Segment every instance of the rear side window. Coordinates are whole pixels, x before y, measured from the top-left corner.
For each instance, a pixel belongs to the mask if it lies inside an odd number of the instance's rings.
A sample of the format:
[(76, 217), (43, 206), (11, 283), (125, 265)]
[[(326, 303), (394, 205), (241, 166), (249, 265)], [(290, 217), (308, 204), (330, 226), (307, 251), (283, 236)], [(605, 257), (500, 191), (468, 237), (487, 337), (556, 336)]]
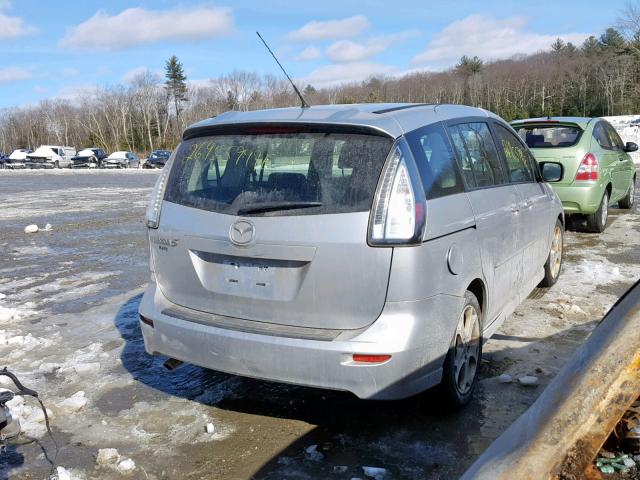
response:
[(460, 165), (465, 181), (470, 188), (480, 188), (507, 183), (494, 142), (487, 124), (482, 122), (455, 125), (448, 128), (457, 155), (460, 160)]
[(607, 133), (610, 143), (614, 149), (620, 150), (624, 150), (624, 145), (620, 137), (614, 128), (609, 124), (603, 124)]
[(522, 144), (517, 137), (508, 130), (499, 124), (495, 124), (496, 131), (506, 162), (510, 182), (514, 183), (535, 182), (535, 175), (531, 163), (531, 159), (528, 150)]
[(601, 148), (608, 149), (612, 149), (612, 145), (606, 131), (603, 123), (599, 122), (594, 128), (593, 132), (593, 136)]
[(165, 200), (187, 206), (232, 215), (305, 215), (369, 211), (383, 165), (392, 145), (392, 140), (386, 137), (365, 134), (298, 132), (294, 133), (280, 133), (217, 135), (186, 140), (179, 146), (168, 182)]
[(552, 148), (571, 147), (577, 144), (582, 134), (582, 130), (578, 126), (566, 125), (527, 125), (521, 126), (515, 125), (514, 128), (520, 137), (526, 144), (530, 148)]
[(464, 188), (451, 146), (444, 130), (440, 124), (435, 124), (414, 131), (406, 135), (407, 139), (418, 167), (425, 191), (425, 195), (427, 199), (463, 192)]

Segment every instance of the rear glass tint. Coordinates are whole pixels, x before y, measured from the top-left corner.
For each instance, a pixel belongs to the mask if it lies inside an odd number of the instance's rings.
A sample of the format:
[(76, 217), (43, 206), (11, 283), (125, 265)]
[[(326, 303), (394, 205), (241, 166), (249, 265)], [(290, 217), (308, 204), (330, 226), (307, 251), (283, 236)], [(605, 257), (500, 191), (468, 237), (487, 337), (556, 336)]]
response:
[(518, 133), (521, 139), (526, 143), (529, 148), (548, 148), (571, 147), (577, 144), (582, 134), (582, 129), (576, 126), (562, 125), (527, 125), (521, 126), (517, 125), (513, 127)]
[(364, 134), (301, 132), (297, 133), (283, 133), (218, 135), (185, 140), (179, 147), (169, 179), (165, 200), (187, 206), (232, 215), (304, 215), (369, 211), (384, 162), (392, 146), (392, 140), (386, 137)]
[(426, 199), (430, 199), (463, 192), (464, 188), (452, 149), (443, 127), (439, 123), (421, 128), (407, 134), (406, 138), (409, 144), (416, 162), (424, 186)]

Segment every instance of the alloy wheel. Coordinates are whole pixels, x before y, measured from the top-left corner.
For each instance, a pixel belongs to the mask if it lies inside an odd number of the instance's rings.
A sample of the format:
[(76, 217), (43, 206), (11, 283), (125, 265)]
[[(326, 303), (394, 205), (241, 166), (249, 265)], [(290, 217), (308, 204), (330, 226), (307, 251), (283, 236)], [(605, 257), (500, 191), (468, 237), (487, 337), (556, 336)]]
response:
[(475, 377), (479, 366), (480, 344), (480, 332), (478, 310), (472, 305), (467, 305), (463, 311), (457, 328), (454, 349), (455, 384), (458, 391), (461, 395), (465, 395), (472, 389)]

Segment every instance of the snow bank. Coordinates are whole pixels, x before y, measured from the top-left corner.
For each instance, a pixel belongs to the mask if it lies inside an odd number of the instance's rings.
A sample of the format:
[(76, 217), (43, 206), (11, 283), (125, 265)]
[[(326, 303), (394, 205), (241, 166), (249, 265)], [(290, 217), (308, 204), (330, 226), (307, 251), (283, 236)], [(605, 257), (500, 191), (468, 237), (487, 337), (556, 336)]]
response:
[[(616, 130), (624, 142), (633, 142), (640, 145), (640, 115), (623, 115), (619, 116), (614, 116), (604, 117)], [(640, 164), (640, 151), (637, 151), (630, 154), (636, 164)]]

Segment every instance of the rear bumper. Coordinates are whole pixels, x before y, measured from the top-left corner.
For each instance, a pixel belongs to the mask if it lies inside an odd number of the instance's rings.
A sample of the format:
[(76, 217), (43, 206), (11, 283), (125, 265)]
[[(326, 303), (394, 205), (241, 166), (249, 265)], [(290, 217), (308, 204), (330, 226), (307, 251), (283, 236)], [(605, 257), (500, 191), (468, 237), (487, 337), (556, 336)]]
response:
[(562, 202), (563, 208), (566, 214), (590, 214), (594, 213), (598, 210), (605, 188), (605, 184), (586, 182), (580, 184), (574, 183), (567, 185), (559, 185), (553, 184), (552, 187)]
[[(154, 321), (154, 327), (140, 322), (146, 351), (151, 354), (161, 354), (207, 368), (233, 374), (272, 381), (351, 392), (362, 399), (396, 399), (408, 397), (440, 383), (443, 363), (454, 332), (456, 321), (464, 300), (454, 296), (440, 295), (419, 301), (387, 303), (381, 315), (373, 324), (350, 339), (327, 341), (273, 336), (225, 329), (168, 316), (162, 312), (173, 305), (167, 300), (154, 283), (150, 283), (140, 305), (140, 314)], [(374, 354), (391, 354), (392, 358), (383, 364), (369, 365), (355, 364), (352, 360), (353, 353)]]

